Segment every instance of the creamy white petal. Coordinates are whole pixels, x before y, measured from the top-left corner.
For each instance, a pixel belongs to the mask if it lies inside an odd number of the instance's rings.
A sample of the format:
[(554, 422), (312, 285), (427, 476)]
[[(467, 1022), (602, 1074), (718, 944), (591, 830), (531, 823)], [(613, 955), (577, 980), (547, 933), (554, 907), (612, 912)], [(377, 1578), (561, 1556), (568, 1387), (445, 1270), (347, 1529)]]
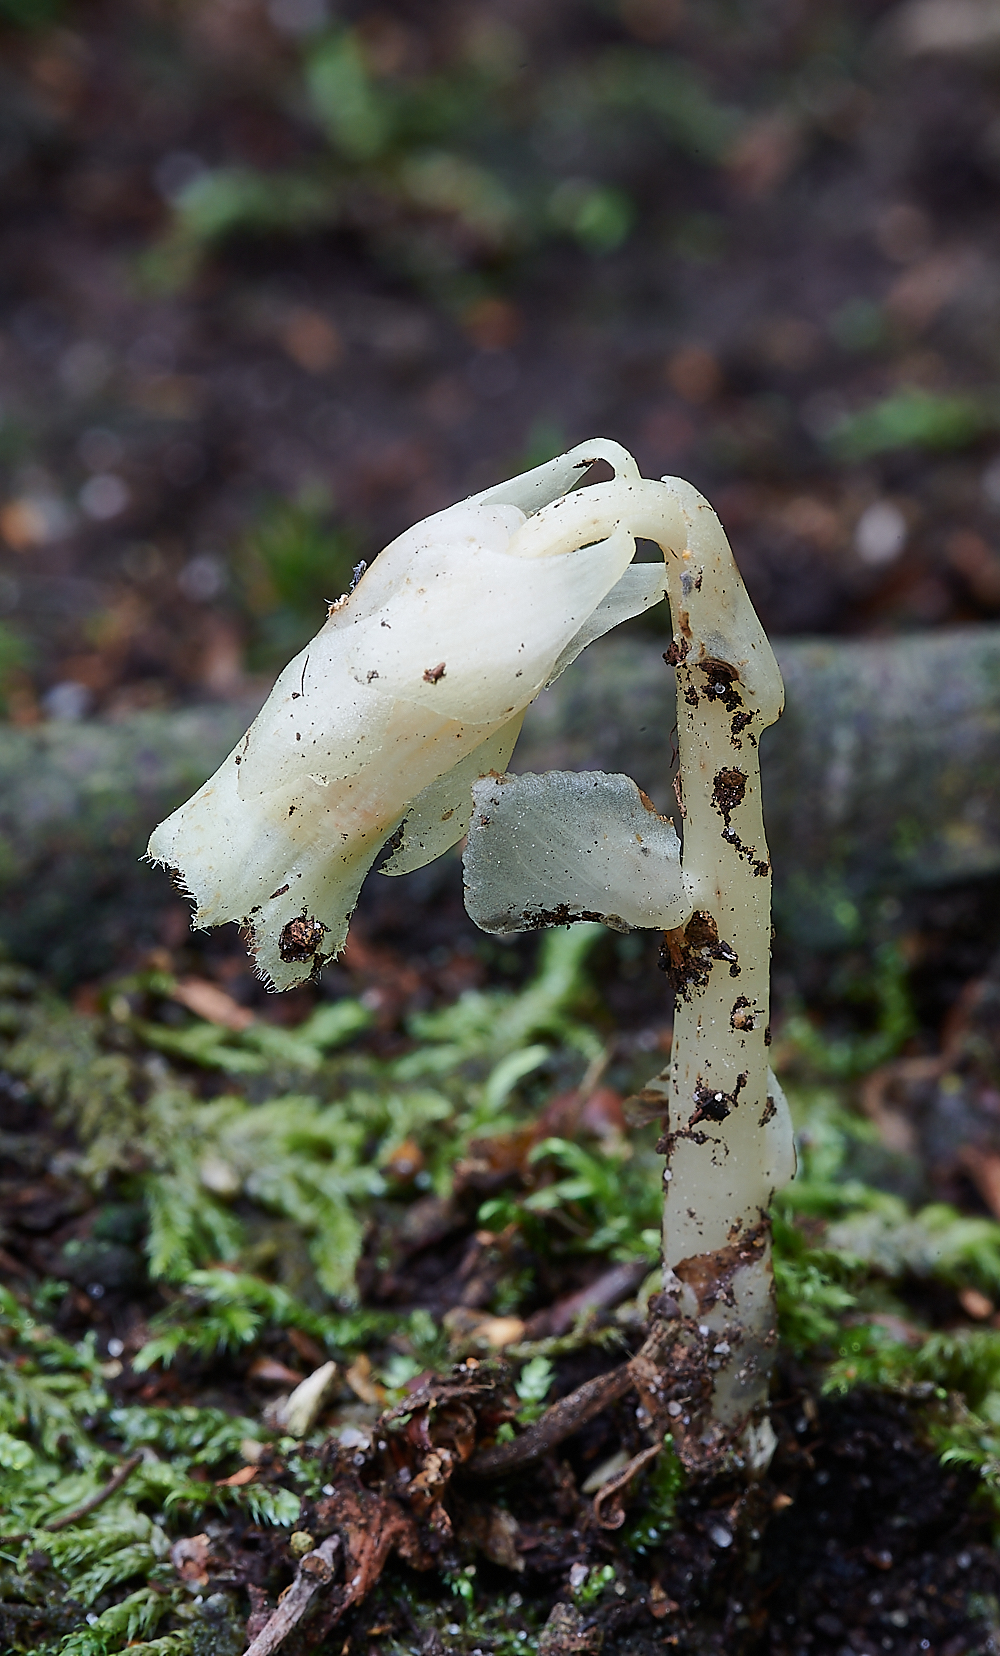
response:
[(665, 566), (661, 563), (630, 564), (616, 584), (561, 653), (555, 664), (550, 682), (554, 682), (587, 646), (619, 624), (644, 612), (665, 598), (667, 585)]
[(579, 445), (566, 453), (524, 474), (496, 485), (472, 497), (472, 501), (481, 504), (505, 503), (516, 505), (528, 516), (573, 489), (596, 460), (605, 460), (613, 467), (618, 477), (639, 477), (639, 470), (634, 458), (618, 443), (605, 439), (595, 439)]
[[(559, 656), (628, 568), (635, 546), (629, 531), (612, 522), (601, 538), (588, 532), (553, 556), (520, 556), (516, 540), (527, 519), (512, 501), (462, 502), (408, 531), (382, 553), (351, 594), (336, 606), (318, 635), (281, 674), (264, 708), (239, 746), (203, 788), (152, 835), (148, 855), (173, 867), (196, 900), (198, 926), (236, 919), (249, 929), (258, 969), (279, 989), (304, 979), (341, 947), (365, 872), (414, 802), (448, 775), (439, 820), (458, 797), (458, 765), (464, 787), (482, 763), (465, 764), (477, 750), (496, 740), (496, 764), (505, 765), (523, 709), (551, 678)], [(423, 819), (434, 805), (426, 798), (401, 856), (410, 868), (432, 855), (430, 840), (409, 846), (430, 831)]]
[[(239, 790), (245, 799), (279, 787), (305, 774), (319, 773), (331, 782), (356, 775), (373, 762), (395, 762), (386, 745), (388, 722), (397, 701), (413, 705), (416, 719), (448, 717), (466, 726), (496, 727), (526, 705), (551, 678), (555, 660), (630, 564), (634, 543), (623, 529), (603, 541), (554, 557), (513, 564), (511, 554), (476, 545), (468, 534), (427, 549), (418, 574), (406, 574), (379, 609), (354, 621), (355, 600), (367, 607), (366, 585), (391, 549), (382, 554), (345, 604), (282, 674), (250, 733)], [(483, 737), (480, 731), (457, 755), (461, 757)]]
[(400, 845), (379, 871), (387, 875), (400, 875), (421, 868), (452, 847), (466, 834), (472, 812), (472, 783), (494, 771), (505, 771), (525, 718), (523, 710), (449, 771), (434, 781), (415, 798), (404, 820)]

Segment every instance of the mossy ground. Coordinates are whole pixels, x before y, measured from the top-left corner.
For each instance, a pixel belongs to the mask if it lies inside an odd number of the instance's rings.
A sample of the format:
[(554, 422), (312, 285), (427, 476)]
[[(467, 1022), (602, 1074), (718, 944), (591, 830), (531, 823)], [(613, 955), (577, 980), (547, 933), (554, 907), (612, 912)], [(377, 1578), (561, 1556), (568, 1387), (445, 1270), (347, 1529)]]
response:
[[(244, 1016), (219, 985), (152, 968), (108, 985), (77, 1011), (15, 965), (2, 967), (4, 1245), (0, 1414), (0, 1584), (5, 1649), (63, 1656), (242, 1651), (248, 1614), (274, 1604), (320, 1514), (331, 1465), (427, 1372), (447, 1374), (455, 1361), (505, 1362), (511, 1404), (521, 1421), (637, 1349), (656, 1275), (659, 1168), (650, 1130), (626, 1128), (620, 1102), (658, 1064), (648, 1040), (614, 1037), (588, 969), (599, 927), (550, 934), (521, 987), (468, 989), (386, 1035), (367, 996), (319, 1003), (291, 1028)], [(621, 1531), (595, 1530), (582, 1487), (635, 1430), (617, 1404), (535, 1468), (492, 1491), (517, 1532), (516, 1557), (468, 1519), (431, 1573), (395, 1565), (322, 1645), (331, 1650), (505, 1652), (546, 1648), (542, 1628), (555, 1600), (565, 1599), (605, 1650), (839, 1651), (853, 1627), (854, 1649), (985, 1651), (996, 1623), (1000, 1573), (990, 1541), (1000, 1510), (1000, 1331), (990, 1320), (1000, 1293), (1000, 1224), (928, 1195), (913, 1167), (852, 1104), (852, 1077), (890, 1059), (912, 1030), (900, 960), (884, 954), (873, 964), (876, 1026), (836, 1044), (792, 1016), (776, 1049), (797, 1113), (801, 1167), (774, 1214), (783, 1341), (774, 1414), (780, 1445), (768, 1479), (747, 1496), (731, 1481), (692, 1491), (666, 1456), (633, 1487)], [(330, 1358), (339, 1366), (327, 1404), (301, 1439), (282, 1427), (279, 1398)], [(623, 1301), (560, 1320), (559, 1306), (614, 1265), (633, 1266)], [(996, 1062), (973, 1019), (971, 1044), (951, 1069), (968, 1087)], [(122, 1487), (69, 1523), (59, 1522), (86, 1505), (130, 1456), (136, 1461)]]

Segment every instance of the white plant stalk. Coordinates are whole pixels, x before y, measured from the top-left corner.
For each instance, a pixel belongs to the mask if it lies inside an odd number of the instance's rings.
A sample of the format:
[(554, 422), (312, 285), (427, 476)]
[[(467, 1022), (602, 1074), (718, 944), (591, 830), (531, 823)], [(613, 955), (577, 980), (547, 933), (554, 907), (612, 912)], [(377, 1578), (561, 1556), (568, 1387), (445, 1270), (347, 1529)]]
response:
[[(619, 445), (597, 441), (425, 520), (386, 549), (278, 681), (251, 730), (207, 784), (153, 833), (148, 855), (171, 866), (197, 902), (195, 925), (242, 921), (260, 971), (278, 989), (302, 982), (342, 947), (363, 878), (386, 842), (397, 836), (387, 874), (421, 867), (464, 836), (477, 803), (468, 868), (470, 911), (486, 928), (503, 931), (598, 914), (620, 927), (665, 925), (665, 963), (677, 995), (671, 1065), (641, 1095), (652, 1116), (665, 1116), (664, 1284), (695, 1343), (694, 1388), (688, 1399), (670, 1398), (669, 1427), (688, 1465), (710, 1464), (727, 1450), (759, 1464), (768, 1457), (767, 1390), (776, 1339), (768, 1207), (795, 1170), (788, 1108), (767, 1066), (771, 878), (761, 810), (758, 740), (782, 709), (781, 677), (716, 515), (701, 495), (681, 480), (647, 481)], [(676, 835), (627, 778), (502, 778), (528, 704), (592, 639), (659, 600), (667, 591), (672, 619), (684, 844), (679, 865)], [(565, 493), (597, 457), (611, 462), (615, 479)], [(662, 548), (663, 565), (631, 565), (639, 536)]]
[[(710, 1464), (728, 1450), (751, 1466), (765, 1464), (774, 1442), (767, 1419), (767, 1391), (777, 1341), (768, 1210), (774, 1195), (795, 1173), (789, 1109), (768, 1065), (771, 872), (762, 819), (758, 743), (761, 732), (779, 716), (784, 701), (780, 674), (718, 519), (708, 504), (687, 482), (619, 477), (547, 507), (522, 532), (571, 544), (583, 534), (624, 528), (662, 548), (674, 636), (667, 658), (676, 668), (680, 789), (683, 815), (683, 914), (667, 921), (664, 962), (677, 996), (671, 1064), (641, 1095), (651, 1119), (665, 1117), (664, 1283), (700, 1340), (701, 1390), (672, 1416), (672, 1433), (689, 1465)], [(478, 782), (467, 867), (474, 919), (498, 913), (490, 929), (512, 929), (498, 899), (505, 880), (519, 890), (522, 927), (541, 923), (521, 893), (529, 838), (540, 906), (557, 916), (560, 903), (582, 917), (594, 885), (592, 811), (578, 821), (557, 808), (562, 785), (555, 773), (548, 777), (514, 779), (507, 813), (495, 810), (496, 784)], [(638, 918), (634, 856), (623, 856), (614, 890), (602, 865), (601, 917), (656, 925), (652, 905)], [(676, 862), (665, 845), (658, 864), (663, 911), (678, 903)], [(544, 846), (534, 799), (547, 788), (554, 814)], [(565, 855), (578, 825), (576, 862)], [(557, 852), (560, 878), (551, 877)]]
[(771, 871), (762, 818), (758, 739), (784, 705), (780, 674), (715, 513), (690, 485), (671, 479), (663, 485), (683, 523), (683, 535), (670, 543), (635, 523), (634, 534), (651, 534), (665, 549), (674, 639), (669, 653), (676, 671), (680, 787), (684, 820), (683, 875), (695, 910), (686, 926), (665, 935), (665, 962), (676, 993), (671, 1063), (668, 1071), (664, 1229), (665, 1286), (704, 1333), (714, 1382), (709, 1408), (681, 1417), (676, 1432), (692, 1462), (733, 1446), (750, 1464), (767, 1462), (773, 1442), (766, 1416), (768, 1383), (777, 1341), (768, 1207), (796, 1170), (788, 1105), (768, 1066)]

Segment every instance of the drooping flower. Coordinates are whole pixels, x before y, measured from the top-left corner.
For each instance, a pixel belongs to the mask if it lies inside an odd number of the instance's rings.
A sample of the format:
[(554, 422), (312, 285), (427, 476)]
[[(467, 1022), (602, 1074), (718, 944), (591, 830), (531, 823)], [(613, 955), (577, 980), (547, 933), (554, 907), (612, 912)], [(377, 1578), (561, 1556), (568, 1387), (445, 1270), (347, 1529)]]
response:
[(383, 872), (397, 875), (421, 867), (461, 839), (469, 826), (473, 781), (508, 763), (528, 704), (596, 637), (664, 596), (664, 565), (631, 565), (635, 539), (624, 525), (609, 527), (606, 506), (589, 523), (582, 489), (560, 524), (560, 502), (596, 459), (607, 460), (620, 478), (639, 478), (635, 462), (616, 444), (598, 440), (422, 521), (383, 550), (349, 595), (334, 604), (321, 631), (283, 671), (250, 730), (210, 780), (152, 834), (147, 855), (173, 869), (196, 902), (195, 926), (209, 926), (232, 920), (244, 924), (260, 974), (281, 990), (306, 979), (342, 947), (364, 877), (387, 840), (398, 839)]

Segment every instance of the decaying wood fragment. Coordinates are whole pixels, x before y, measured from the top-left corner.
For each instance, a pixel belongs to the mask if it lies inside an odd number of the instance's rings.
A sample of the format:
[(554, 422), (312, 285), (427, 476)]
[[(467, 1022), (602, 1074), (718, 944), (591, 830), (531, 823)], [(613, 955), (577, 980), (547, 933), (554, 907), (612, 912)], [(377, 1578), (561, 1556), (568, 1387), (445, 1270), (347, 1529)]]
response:
[(575, 1606), (557, 1602), (539, 1636), (538, 1648), (539, 1656), (598, 1656), (603, 1644), (603, 1631), (596, 1625), (591, 1625), (583, 1613)]
[(432, 1567), (435, 1559), (422, 1544), (415, 1519), (395, 1500), (381, 1491), (366, 1488), (356, 1477), (338, 1477), (335, 1493), (317, 1505), (317, 1519), (322, 1528), (333, 1527), (344, 1553), (343, 1582), (331, 1593), (329, 1603), (316, 1625), (316, 1638), (319, 1643), (352, 1606), (362, 1601), (376, 1585), (393, 1551), (414, 1568), (425, 1569)]

